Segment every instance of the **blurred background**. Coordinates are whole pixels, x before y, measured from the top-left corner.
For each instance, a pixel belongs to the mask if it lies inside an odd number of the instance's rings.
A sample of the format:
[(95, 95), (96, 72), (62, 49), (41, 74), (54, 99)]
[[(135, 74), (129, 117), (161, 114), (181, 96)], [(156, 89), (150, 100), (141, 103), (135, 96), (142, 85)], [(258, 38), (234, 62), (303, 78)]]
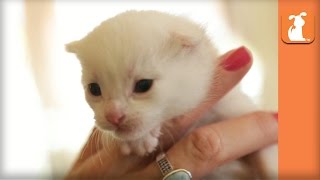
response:
[[(87, 138), (94, 124), (93, 113), (85, 101), (82, 87), (80, 82), (81, 72), (80, 66), (74, 55), (66, 53), (63, 45), (84, 36), (102, 21), (124, 11), (132, 9), (143, 10), (152, 9), (186, 16), (205, 26), (221, 54), (231, 49), (244, 45), (252, 51), (254, 59), (254, 65), (241, 84), (243, 91), (253, 98), (255, 102), (265, 110), (277, 111), (278, 107), (278, 12), (277, 1), (241, 1), (237, 0), (221, 1), (188, 1), (174, 2), (164, 1), (160, 2), (152, 1), (83, 1), (78, 2), (53, 0), (38, 1), (30, 0), (2, 0), (1, 5), (1, 60), (1, 123), (0, 178), (7, 177), (30, 177), (45, 178), (62, 175), (68, 170)], [(277, 158), (277, 152), (273, 155)]]

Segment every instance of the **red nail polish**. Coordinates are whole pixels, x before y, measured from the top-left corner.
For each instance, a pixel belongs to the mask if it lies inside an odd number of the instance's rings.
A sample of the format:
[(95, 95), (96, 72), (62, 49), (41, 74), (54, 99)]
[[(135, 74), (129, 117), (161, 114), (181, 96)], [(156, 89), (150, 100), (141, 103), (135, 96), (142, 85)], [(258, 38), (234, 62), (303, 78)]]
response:
[(241, 47), (239, 48), (233, 52), (230, 56), (226, 58), (222, 65), (223, 65), (224, 69), (230, 71), (235, 71), (239, 69), (250, 62), (251, 58), (251, 57), (248, 51), (245, 47)]
[(275, 121), (278, 121), (278, 111), (277, 113), (273, 113), (273, 117), (277, 120)]

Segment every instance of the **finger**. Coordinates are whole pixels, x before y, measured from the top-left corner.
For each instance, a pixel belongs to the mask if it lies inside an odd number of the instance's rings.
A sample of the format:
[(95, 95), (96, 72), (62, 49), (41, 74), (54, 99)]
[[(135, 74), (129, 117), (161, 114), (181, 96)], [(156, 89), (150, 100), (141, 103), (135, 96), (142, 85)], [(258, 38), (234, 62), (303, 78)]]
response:
[(195, 121), (201, 118), (207, 111), (211, 109), (216, 102), (221, 98), (239, 82), (248, 71), (252, 64), (252, 58), (250, 52), (244, 47), (240, 47), (240, 48), (230, 51), (222, 56), (221, 55), (219, 65), (215, 71), (213, 81), (209, 92), (207, 97), (197, 108), (177, 119), (172, 120), (172, 123), (166, 129), (171, 132), (170, 136), (166, 135), (166, 136), (161, 137), (161, 144), (163, 149), (165, 150), (172, 145), (173, 142), (172, 139), (176, 140), (182, 137), (192, 125)]
[[(138, 164), (137, 159), (126, 157), (120, 153), (118, 143), (112, 139), (107, 139), (103, 133), (99, 130), (94, 127), (91, 133), (86, 144), (85, 144), (78, 157), (65, 179), (76, 179), (83, 178), (81, 179), (95, 178), (99, 178), (103, 177), (107, 174), (110, 176), (119, 176), (119, 174), (123, 174), (129, 167), (126, 169), (122, 164)], [(110, 142), (107, 144), (105, 144), (104, 141)]]
[(83, 149), (80, 155), (71, 169), (65, 178), (66, 179), (101, 179), (101, 177), (112, 179), (120, 177), (130, 171), (139, 170), (147, 166), (151, 162), (148, 158), (144, 158), (137, 156), (128, 156), (121, 153), (119, 146), (119, 142), (114, 139), (110, 139), (106, 145), (102, 141), (107, 139), (101, 140), (103, 133), (95, 128), (94, 129), (87, 143)]
[(113, 141), (115, 142), (109, 143), (107, 147), (96, 148), (95, 154), (85, 150), (85, 153), (88, 153), (86, 158), (84, 159), (79, 158), (75, 164), (69, 172), (65, 179), (100, 179), (107, 176), (110, 177), (118, 177), (123, 174), (127, 172), (131, 167), (134, 163), (136, 165), (140, 163), (144, 159), (140, 158), (139, 159), (135, 156), (126, 156), (122, 154), (119, 150), (118, 142)]
[[(255, 112), (241, 117), (205, 126), (196, 130), (187, 137), (183, 139), (169, 150), (166, 155), (169, 160), (175, 169), (183, 168), (188, 170), (192, 173), (193, 177), (201, 177), (213, 171), (214, 168), (230, 161), (234, 160), (258, 150), (262, 148), (277, 142), (278, 125), (274, 115), (264, 112)], [(136, 174), (136, 176), (155, 177), (161, 177), (161, 173), (156, 163), (152, 163), (143, 171)]]
[(79, 165), (89, 157), (94, 154), (100, 149), (102, 148), (101, 142), (98, 140), (101, 138), (101, 134), (100, 131), (95, 128), (94, 127), (86, 143), (82, 149), (79, 156), (77, 158), (73, 166), (73, 168), (77, 167)]

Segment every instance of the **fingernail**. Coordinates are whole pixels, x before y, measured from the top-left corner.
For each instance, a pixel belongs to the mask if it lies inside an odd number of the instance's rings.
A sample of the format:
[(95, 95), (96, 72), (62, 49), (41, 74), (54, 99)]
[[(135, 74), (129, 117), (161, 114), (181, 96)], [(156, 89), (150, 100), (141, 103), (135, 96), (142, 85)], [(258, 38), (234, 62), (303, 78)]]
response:
[(251, 57), (248, 51), (245, 47), (242, 46), (236, 50), (228, 57), (226, 59), (222, 64), (225, 70), (231, 71), (235, 71), (239, 69), (244, 66), (250, 62)]
[(278, 111), (277, 113), (273, 113), (273, 117), (277, 120), (275, 121), (278, 121)]

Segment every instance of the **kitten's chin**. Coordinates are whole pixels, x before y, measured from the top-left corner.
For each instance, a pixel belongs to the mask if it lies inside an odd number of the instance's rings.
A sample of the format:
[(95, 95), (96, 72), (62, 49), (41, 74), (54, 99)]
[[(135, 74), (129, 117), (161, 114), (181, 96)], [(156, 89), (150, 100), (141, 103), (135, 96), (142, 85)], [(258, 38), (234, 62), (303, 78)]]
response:
[(115, 130), (114, 129), (113, 133), (112, 133), (115, 138), (123, 141), (131, 141), (139, 139), (142, 137), (143, 137), (144, 133), (140, 131), (135, 130), (127, 128), (119, 128)]
[(107, 125), (106, 123), (100, 123), (97, 121), (96, 120), (95, 125), (96, 127), (102, 131), (106, 131), (110, 132), (111, 131), (115, 131), (116, 129), (116, 127)]
[(135, 129), (125, 127), (113, 128), (107, 127), (109, 128), (103, 127), (99, 126), (101, 125), (96, 125), (97, 128), (101, 131), (107, 132), (111, 134), (114, 138), (123, 141), (131, 141), (136, 140), (142, 137), (143, 137), (144, 133), (141, 131), (133, 130)]
[(123, 124), (118, 127), (110, 125), (106, 123), (101, 123), (100, 121), (96, 121), (95, 125), (99, 130), (110, 133), (114, 138), (123, 141), (131, 141), (139, 139), (143, 137), (149, 131), (145, 128), (142, 128), (138, 126), (132, 124), (128, 125), (129, 124)]

